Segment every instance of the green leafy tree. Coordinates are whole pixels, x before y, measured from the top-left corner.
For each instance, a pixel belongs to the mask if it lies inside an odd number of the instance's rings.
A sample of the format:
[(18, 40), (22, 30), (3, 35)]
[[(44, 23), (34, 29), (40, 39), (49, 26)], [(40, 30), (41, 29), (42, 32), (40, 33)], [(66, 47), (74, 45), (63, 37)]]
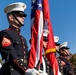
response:
[(70, 61), (72, 64), (72, 65), (76, 67), (76, 53), (74, 54), (73, 55), (70, 60)]
[(73, 55), (70, 60), (70, 61), (72, 64), (74, 68), (74, 72), (76, 75), (76, 53), (74, 54)]

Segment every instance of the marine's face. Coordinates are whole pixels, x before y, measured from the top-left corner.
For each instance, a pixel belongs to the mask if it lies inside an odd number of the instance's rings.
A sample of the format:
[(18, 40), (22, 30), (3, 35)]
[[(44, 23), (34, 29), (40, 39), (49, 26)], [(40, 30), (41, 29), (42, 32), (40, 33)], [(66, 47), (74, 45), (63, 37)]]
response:
[(69, 50), (65, 49), (61, 50), (60, 49), (60, 53), (65, 56), (69, 56), (70, 53)]
[(25, 17), (23, 15), (19, 14), (15, 14), (16, 18), (20, 21), (18, 22), (16, 19), (14, 21), (19, 25), (20, 25), (19, 22), (22, 23), (20, 24), (24, 24), (24, 21)]
[(47, 46), (48, 41), (43, 41), (43, 48), (46, 48)]
[(70, 53), (68, 49), (64, 49), (66, 53), (66, 55), (70, 55)]
[(60, 46), (55, 46), (57, 51), (59, 51)]
[[(10, 23), (10, 25), (13, 25), (18, 27), (20, 27), (24, 25), (24, 19), (26, 18), (23, 15), (20, 15), (20, 14), (14, 14), (14, 15), (13, 14), (10, 14), (8, 16), (9, 19), (8, 19)], [(17, 20), (19, 20), (17, 21)], [(18, 21), (20, 21), (18, 22)], [(15, 17), (14, 17), (15, 16)], [(20, 23), (19, 23), (20, 22)]]

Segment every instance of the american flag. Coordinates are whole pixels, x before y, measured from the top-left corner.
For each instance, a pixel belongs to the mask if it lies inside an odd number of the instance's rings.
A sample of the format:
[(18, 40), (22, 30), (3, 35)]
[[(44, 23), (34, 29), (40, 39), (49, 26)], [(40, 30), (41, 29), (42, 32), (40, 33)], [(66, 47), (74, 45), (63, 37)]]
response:
[(28, 64), (30, 68), (36, 67), (39, 61), (40, 63), (42, 60), (42, 47), (43, 35), (42, 37), (43, 31), (43, 18), (42, 5), (42, 0), (30, 0), (32, 1), (31, 4), (31, 8), (32, 6), (31, 11), (31, 47), (30, 51), (29, 64)]
[(46, 56), (50, 62), (50, 64), (52, 67), (54, 74), (54, 75), (58, 75), (58, 65), (54, 52), (56, 51), (55, 47), (54, 38), (53, 34), (52, 25), (50, 21), (50, 17), (49, 6), (48, 0), (32, 0), (31, 5), (32, 5), (31, 8), (32, 6), (31, 13), (31, 46), (30, 53), (29, 62), (28, 66), (31, 68), (33, 68), (37, 66), (39, 59), (41, 63), (42, 53), (42, 48), (43, 44), (42, 46), (43, 37), (42, 39), (43, 35), (42, 37), (43, 29), (43, 16), (44, 18), (44, 24), (47, 24), (49, 32), (48, 37), (49, 40), (48, 45), (45, 51)]

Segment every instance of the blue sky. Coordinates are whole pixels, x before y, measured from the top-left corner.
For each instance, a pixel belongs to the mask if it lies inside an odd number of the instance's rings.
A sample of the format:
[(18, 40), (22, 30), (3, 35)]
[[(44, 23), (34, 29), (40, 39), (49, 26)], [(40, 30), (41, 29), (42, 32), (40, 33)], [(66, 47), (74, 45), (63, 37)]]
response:
[[(59, 36), (59, 43), (62, 43), (66, 41), (68, 42), (68, 47), (70, 47), (70, 52), (72, 53), (76, 53), (76, 40), (75, 42), (76, 38), (76, 32), (75, 34), (76, 30), (76, 0), (49, 0), (50, 10), (50, 16), (53, 29), (54, 34), (55, 36)], [(15, 2), (22, 2), (26, 3), (27, 7), (27, 9), (25, 11), (26, 14), (28, 15), (26, 19), (25, 17), (25, 26), (21, 28), (21, 34), (26, 38), (28, 45), (29, 49), (30, 47), (29, 43), (30, 35), (30, 28), (31, 22), (30, 18), (31, 6), (31, 0), (7, 0), (9, 1), (5, 0), (1, 0), (3, 1), (0, 1), (0, 30), (7, 28), (8, 28), (9, 25), (7, 20), (6, 15), (4, 12), (4, 8), (9, 4)]]

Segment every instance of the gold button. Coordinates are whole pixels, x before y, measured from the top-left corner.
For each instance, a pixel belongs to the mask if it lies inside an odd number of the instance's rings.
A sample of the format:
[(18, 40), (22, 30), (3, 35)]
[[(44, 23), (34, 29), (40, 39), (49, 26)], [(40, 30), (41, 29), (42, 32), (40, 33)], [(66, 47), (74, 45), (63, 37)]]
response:
[(23, 65), (22, 63), (21, 65)]
[(25, 61), (24, 59), (24, 63), (27, 63), (26, 59)]
[(47, 61), (47, 64), (49, 64), (49, 61)]
[(26, 67), (23, 68), (26, 69)]
[(26, 53), (24, 50), (24, 55)]
[(24, 45), (24, 42), (23, 43)]
[(61, 70), (63, 68), (61, 65)]
[(17, 29), (16, 29), (17, 31), (19, 30)]
[(19, 62), (19, 60), (16, 61)]
[(23, 61), (23, 59), (21, 59), (19, 60)]
[(25, 50), (25, 45), (24, 48)]
[(19, 44), (19, 42), (16, 43)]
[(24, 58), (26, 58), (25, 55)]
[(23, 37), (22, 38), (23, 40)]
[(49, 70), (46, 71), (49, 72)]
[(14, 69), (11, 69), (12, 72)]
[(46, 67), (49, 68), (49, 66)]

